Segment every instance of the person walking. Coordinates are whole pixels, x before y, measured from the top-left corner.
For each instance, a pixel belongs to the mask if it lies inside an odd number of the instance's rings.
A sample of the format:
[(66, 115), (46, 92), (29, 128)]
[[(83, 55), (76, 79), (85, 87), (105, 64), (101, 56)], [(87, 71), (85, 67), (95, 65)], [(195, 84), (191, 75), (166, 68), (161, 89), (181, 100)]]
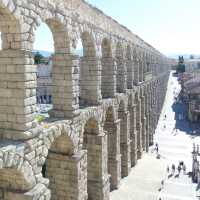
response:
[(182, 169), (183, 167), (183, 173), (186, 174), (186, 165), (184, 163)]
[(181, 169), (181, 165), (179, 163), (178, 168), (178, 173), (180, 176)]
[(155, 148), (157, 155), (159, 151), (158, 144), (158, 143), (156, 143)]
[(161, 189), (165, 188), (164, 187), (164, 180), (161, 180)]
[(167, 172), (169, 175), (169, 166), (167, 166)]
[(175, 171), (175, 166), (176, 165), (172, 164), (172, 175), (174, 175)]

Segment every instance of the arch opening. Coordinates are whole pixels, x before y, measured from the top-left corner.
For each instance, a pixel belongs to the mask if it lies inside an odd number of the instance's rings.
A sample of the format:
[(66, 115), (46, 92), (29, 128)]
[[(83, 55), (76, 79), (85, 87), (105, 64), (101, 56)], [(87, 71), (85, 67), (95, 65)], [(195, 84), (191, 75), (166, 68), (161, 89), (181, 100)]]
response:
[(79, 70), (78, 61), (78, 56), (74, 55), (73, 49), (74, 41), (71, 41), (66, 28), (65, 24), (56, 18), (51, 18), (44, 21), (47, 26), (48, 31), (51, 35), (51, 45), (48, 49), (54, 52), (52, 58), (52, 82), (51, 80), (52, 86), (52, 94), (49, 98), (52, 103), (52, 109), (50, 109), (48, 113), (49, 113), (51, 117), (61, 118), (73, 116), (76, 111), (79, 107), (79, 103), (78, 96), (79, 98), (78, 79)]
[(97, 58), (96, 54), (96, 50), (95, 41), (92, 34), (88, 32), (84, 31), (86, 32), (82, 32), (80, 37), (81, 37), (83, 49), (83, 57), (81, 57), (80, 64), (80, 79), (79, 83), (80, 93), (80, 104), (82, 107), (90, 105), (97, 105), (101, 98), (100, 87), (100, 76), (99, 61)]
[(52, 101), (53, 85), (53, 80), (52, 76), (53, 70), (53, 59), (55, 51), (55, 46), (54, 41), (53, 34), (50, 28), (47, 23), (42, 23), (37, 29), (35, 33), (35, 40), (33, 44), (33, 48), (34, 62), (37, 68), (37, 86), (36, 90), (37, 108), (37, 118), (39, 121), (49, 116), (48, 113), (53, 107)]

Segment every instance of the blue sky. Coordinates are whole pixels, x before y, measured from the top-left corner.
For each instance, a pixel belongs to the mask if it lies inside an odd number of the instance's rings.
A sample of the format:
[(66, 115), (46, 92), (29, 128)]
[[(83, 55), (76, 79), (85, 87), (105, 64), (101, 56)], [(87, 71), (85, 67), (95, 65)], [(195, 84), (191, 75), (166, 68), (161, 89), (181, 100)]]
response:
[(166, 54), (173, 52), (194, 53), (200, 53), (200, 23), (200, 4), (200, 0), (116, 0), (88, 0), (89, 2), (105, 11), (109, 15), (116, 19), (118, 21), (126, 26), (141, 37), (146, 41), (158, 49), (162, 52)]
[[(152, 45), (160, 51), (165, 54), (176, 53), (183, 53), (200, 54), (200, 0), (87, 0), (92, 4), (101, 9), (108, 15), (112, 17), (122, 24), (129, 28), (133, 32)], [(34, 47), (35, 49), (53, 51), (53, 41), (52, 37), (48, 28), (43, 25), (37, 30), (36, 35), (36, 39)]]

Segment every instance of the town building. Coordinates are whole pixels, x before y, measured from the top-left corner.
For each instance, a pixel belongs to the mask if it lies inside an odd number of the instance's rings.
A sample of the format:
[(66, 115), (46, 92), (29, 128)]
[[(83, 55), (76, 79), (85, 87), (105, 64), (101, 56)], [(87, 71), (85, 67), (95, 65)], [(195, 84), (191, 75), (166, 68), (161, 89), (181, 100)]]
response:
[(48, 60), (48, 62), (37, 65), (37, 90), (36, 88), (37, 102), (39, 104), (51, 104), (52, 102), (52, 66), (53, 66), (52, 62), (52, 58), (50, 57)]

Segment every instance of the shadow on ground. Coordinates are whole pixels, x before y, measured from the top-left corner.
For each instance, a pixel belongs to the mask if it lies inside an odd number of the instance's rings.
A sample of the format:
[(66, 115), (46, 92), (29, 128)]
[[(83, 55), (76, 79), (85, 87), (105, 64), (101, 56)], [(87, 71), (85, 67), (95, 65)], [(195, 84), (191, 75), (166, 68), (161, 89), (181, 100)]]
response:
[(180, 100), (176, 102), (172, 105), (172, 108), (175, 113), (175, 121), (176, 119), (175, 129), (185, 132), (190, 135), (192, 136), (190, 137), (195, 137), (200, 135), (200, 124), (198, 123), (193, 123), (188, 120), (186, 116), (187, 116), (187, 108), (185, 103)]

